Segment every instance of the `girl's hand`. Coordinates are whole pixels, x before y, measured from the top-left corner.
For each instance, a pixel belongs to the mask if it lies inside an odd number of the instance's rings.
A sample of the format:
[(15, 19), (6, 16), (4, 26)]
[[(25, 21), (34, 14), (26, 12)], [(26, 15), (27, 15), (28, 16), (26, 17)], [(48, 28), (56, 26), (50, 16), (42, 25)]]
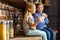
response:
[(36, 23), (40, 22), (41, 17), (40, 16), (36, 19)]
[(36, 27), (31, 27), (32, 30), (36, 30)]

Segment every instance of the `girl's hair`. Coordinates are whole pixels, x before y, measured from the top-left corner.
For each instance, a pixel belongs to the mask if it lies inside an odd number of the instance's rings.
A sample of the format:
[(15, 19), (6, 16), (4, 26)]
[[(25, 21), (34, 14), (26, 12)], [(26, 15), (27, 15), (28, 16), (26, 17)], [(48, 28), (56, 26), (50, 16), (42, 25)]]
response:
[(39, 5), (43, 5), (44, 7), (43, 3), (37, 3), (36, 5), (36, 9)]
[(27, 23), (28, 21), (29, 13), (29, 9), (33, 7), (32, 6), (35, 4), (31, 3), (27, 3), (26, 8), (26, 10), (24, 15), (24, 19)]

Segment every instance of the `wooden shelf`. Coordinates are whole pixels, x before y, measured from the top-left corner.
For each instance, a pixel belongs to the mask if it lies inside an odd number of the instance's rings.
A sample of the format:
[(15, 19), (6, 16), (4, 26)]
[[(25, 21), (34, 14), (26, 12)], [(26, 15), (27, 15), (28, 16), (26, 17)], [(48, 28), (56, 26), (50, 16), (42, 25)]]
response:
[[(39, 0), (36, 2), (34, 2), (34, 0), (33, 1), (34, 4), (43, 3), (45, 7), (46, 6), (50, 6), (50, 0), (41, 0), (41, 3)], [(28, 0), (27, 1), (28, 3)]]
[(44, 4), (44, 6), (52, 6), (49, 4)]

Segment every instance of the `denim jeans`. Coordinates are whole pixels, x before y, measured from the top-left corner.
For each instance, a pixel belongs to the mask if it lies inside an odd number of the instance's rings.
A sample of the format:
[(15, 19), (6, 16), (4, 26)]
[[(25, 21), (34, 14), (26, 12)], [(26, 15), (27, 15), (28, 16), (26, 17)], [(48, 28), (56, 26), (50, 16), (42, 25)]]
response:
[(43, 40), (47, 40), (47, 37), (46, 32), (45, 32), (41, 30), (29, 30), (27, 34), (26, 32), (26, 35), (31, 36), (31, 35), (34, 36), (35, 35), (42, 36), (42, 38)]
[(43, 28), (45, 29), (39, 29), (44, 31), (48, 34), (47, 35), (48, 40), (54, 40), (54, 33), (52, 29), (47, 27)]

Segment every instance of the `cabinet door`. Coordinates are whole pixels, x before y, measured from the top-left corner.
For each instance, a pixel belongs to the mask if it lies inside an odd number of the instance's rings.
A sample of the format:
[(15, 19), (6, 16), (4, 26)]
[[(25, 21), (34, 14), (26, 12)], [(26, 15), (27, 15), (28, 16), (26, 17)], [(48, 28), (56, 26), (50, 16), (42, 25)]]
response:
[(50, 0), (45, 0), (45, 4), (50, 4)]
[(46, 6), (50, 6), (50, 0), (42, 0), (42, 3)]

